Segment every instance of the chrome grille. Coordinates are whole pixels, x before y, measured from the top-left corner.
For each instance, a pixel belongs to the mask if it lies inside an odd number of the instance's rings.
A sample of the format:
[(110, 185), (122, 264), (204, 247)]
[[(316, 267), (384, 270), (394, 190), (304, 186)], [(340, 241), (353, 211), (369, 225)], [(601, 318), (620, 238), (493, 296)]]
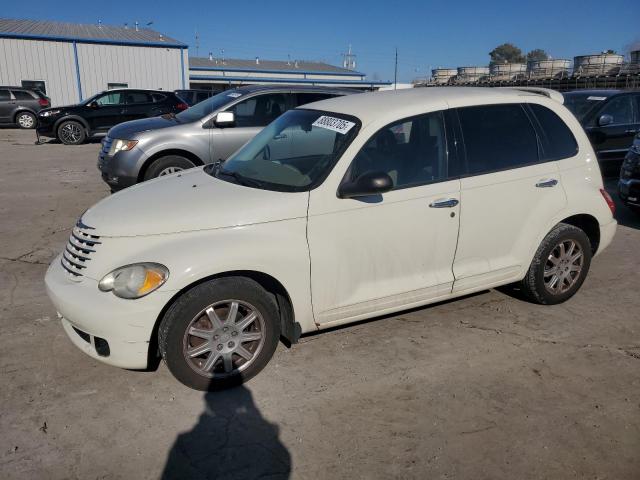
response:
[(100, 240), (100, 236), (95, 235), (93, 228), (85, 225), (78, 221), (71, 234), (62, 256), (61, 261), (62, 267), (74, 278), (82, 277), (88, 263), (91, 259), (92, 254), (96, 253), (96, 248), (101, 244)]

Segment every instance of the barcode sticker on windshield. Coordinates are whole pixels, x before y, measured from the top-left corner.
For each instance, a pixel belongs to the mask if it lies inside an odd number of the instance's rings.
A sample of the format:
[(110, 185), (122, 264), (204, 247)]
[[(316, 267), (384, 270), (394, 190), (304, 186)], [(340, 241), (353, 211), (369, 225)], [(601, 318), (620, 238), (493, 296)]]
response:
[(230, 93), (226, 96), (233, 98), (237, 98), (241, 96), (243, 94), (235, 92), (234, 93)]
[(586, 99), (588, 100), (599, 101), (606, 100), (607, 97), (597, 96), (590, 96)]
[(321, 116), (311, 125), (313, 126), (323, 128), (337, 132), (341, 134), (346, 134), (356, 123), (342, 119), (334, 117), (326, 116)]

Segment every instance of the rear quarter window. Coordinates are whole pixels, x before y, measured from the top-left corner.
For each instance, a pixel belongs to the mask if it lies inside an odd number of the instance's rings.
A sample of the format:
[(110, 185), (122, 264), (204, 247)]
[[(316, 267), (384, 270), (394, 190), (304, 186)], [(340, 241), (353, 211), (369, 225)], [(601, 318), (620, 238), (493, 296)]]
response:
[(539, 162), (537, 136), (529, 118), (520, 104), (497, 104), (459, 108), (458, 112), (466, 154), (466, 175), (477, 175), (497, 171), (517, 168)]
[(14, 96), (17, 100), (35, 100), (34, 96), (30, 93), (26, 91), (18, 90), (12, 90), (12, 92)]
[(549, 161), (573, 157), (578, 153), (578, 144), (571, 130), (557, 114), (548, 108), (537, 104), (529, 104), (529, 107), (533, 113), (535, 120), (538, 124), (541, 140), (542, 147), (541, 156), (541, 161)]

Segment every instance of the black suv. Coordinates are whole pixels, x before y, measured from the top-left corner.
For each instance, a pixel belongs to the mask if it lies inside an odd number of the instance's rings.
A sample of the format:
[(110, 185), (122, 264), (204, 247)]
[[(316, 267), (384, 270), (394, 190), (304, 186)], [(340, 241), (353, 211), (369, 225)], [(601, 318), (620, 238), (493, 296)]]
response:
[(176, 113), (187, 109), (188, 105), (172, 92), (151, 90), (125, 89), (114, 89), (102, 92), (77, 105), (65, 106), (46, 109), (39, 112), (37, 131), (39, 135), (58, 139), (65, 144), (74, 145), (83, 143), (87, 138), (95, 136), (104, 136), (110, 128), (122, 122), (167, 114)]
[(628, 207), (640, 214), (640, 135), (637, 135), (622, 165), (618, 187), (619, 196)]
[(35, 128), (36, 124), (36, 114), (44, 108), (51, 107), (50, 99), (40, 91), (21, 87), (7, 86), (0, 86), (0, 124), (15, 124), (21, 128), (28, 129)]
[(632, 144), (634, 137), (640, 130), (640, 91), (604, 90), (581, 90), (563, 93), (565, 104), (576, 116), (587, 132), (601, 165), (604, 174), (619, 171), (620, 165)]
[(191, 90), (175, 90), (176, 95), (183, 100), (190, 106), (192, 106), (211, 97), (220, 92), (214, 91), (189, 89)]

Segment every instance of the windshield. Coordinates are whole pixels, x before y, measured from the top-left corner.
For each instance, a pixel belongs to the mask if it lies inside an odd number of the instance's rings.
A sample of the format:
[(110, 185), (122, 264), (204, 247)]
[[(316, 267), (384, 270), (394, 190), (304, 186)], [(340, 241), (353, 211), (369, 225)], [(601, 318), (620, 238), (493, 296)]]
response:
[(608, 97), (604, 95), (589, 93), (571, 93), (564, 95), (564, 105), (575, 115), (578, 120), (583, 120), (588, 112), (596, 105), (607, 99)]
[(243, 95), (243, 93), (233, 90), (229, 90), (220, 93), (196, 104), (185, 110), (177, 114), (176, 117), (182, 122), (186, 123), (198, 120), (223, 107)]
[(221, 166), (211, 166), (206, 169), (208, 173), (221, 179), (253, 187), (279, 191), (305, 191), (314, 188), (324, 180), (346, 148), (357, 134), (360, 123), (355, 117), (327, 112), (297, 109), (288, 111), (273, 122), (231, 157)]

